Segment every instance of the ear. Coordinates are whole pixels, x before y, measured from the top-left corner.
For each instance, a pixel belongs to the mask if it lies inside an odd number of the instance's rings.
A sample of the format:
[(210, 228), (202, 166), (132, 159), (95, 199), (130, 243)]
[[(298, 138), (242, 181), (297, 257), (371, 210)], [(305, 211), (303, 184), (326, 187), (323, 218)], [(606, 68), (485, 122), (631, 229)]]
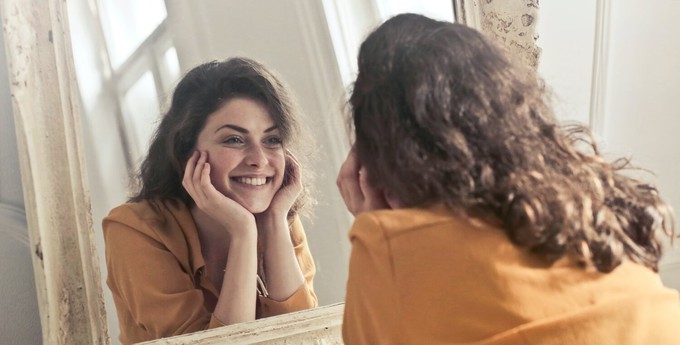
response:
[(404, 204), (393, 194), (395, 193), (388, 192), (384, 192), (385, 199), (390, 208), (393, 209), (404, 208)]

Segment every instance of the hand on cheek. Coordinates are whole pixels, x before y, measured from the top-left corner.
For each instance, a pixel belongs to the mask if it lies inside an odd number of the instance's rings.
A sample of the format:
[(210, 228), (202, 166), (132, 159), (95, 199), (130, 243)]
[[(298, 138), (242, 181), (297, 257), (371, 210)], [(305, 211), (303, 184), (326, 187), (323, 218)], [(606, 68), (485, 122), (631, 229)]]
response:
[(366, 169), (360, 165), (358, 161), (354, 147), (353, 147), (347, 157), (341, 168), (336, 182), (345, 203), (349, 211), (355, 216), (359, 213), (374, 210), (391, 208), (386, 199), (382, 191), (370, 185)]
[(254, 221), (254, 216), (240, 204), (224, 195), (215, 188), (211, 181), (210, 174), (210, 166), (207, 152), (194, 152), (188, 161), (186, 166), (182, 184), (185, 189), (192, 198), (198, 208), (210, 217), (221, 224), (232, 235), (238, 235), (238, 230), (251, 228), (243, 225), (251, 225)]
[(285, 156), (286, 162), (283, 180), (283, 184), (274, 196), (268, 209), (264, 213), (264, 215), (274, 214), (286, 216), (302, 191), (302, 187), (300, 170), (300, 166), (297, 160), (290, 152), (286, 151)]

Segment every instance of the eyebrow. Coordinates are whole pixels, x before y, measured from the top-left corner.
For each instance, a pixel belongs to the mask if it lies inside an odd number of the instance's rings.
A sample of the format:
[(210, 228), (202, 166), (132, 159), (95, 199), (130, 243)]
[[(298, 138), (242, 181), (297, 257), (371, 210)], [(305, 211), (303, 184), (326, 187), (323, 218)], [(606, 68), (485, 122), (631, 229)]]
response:
[[(229, 128), (241, 133), (246, 134), (250, 133), (249, 132), (248, 130), (242, 127), (236, 125), (230, 124), (226, 124), (219, 127), (215, 130), (215, 134), (216, 133), (225, 128)], [(272, 127), (265, 129), (264, 133), (267, 133), (277, 129), (276, 125), (272, 126)]]

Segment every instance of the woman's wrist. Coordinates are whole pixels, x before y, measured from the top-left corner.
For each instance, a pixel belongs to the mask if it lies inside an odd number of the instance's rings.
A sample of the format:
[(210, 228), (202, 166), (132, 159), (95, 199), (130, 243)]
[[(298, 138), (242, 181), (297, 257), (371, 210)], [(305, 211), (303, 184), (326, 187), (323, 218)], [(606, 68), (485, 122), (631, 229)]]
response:
[(269, 210), (257, 216), (256, 215), (257, 228), (261, 231), (270, 231), (275, 228), (281, 225), (281, 224), (285, 224), (287, 229), (288, 221), (288, 212), (279, 211), (273, 210)]
[(245, 223), (236, 226), (240, 228), (238, 230), (234, 228), (226, 230), (229, 232), (230, 249), (231, 251), (231, 247), (237, 247), (257, 244), (258, 228), (255, 221)]

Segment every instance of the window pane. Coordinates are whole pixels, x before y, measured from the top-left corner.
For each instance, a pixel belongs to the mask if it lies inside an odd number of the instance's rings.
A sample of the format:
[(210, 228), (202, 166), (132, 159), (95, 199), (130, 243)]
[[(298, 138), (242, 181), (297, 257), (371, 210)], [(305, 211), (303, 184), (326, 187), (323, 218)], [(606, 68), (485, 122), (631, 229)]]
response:
[(161, 77), (164, 89), (166, 96), (174, 87), (174, 85), (178, 80), (180, 76), (180, 68), (177, 53), (175, 47), (171, 47), (167, 49), (163, 55), (160, 65), (161, 65), (160, 69), (163, 77)]
[(386, 19), (394, 15), (407, 12), (421, 14), (437, 20), (442, 20), (454, 22), (453, 1), (449, 0), (421, 0), (417, 1), (409, 0), (378, 0), (377, 2), (381, 18)]
[(100, 15), (102, 22), (102, 26), (107, 43), (112, 65), (114, 69), (118, 68), (134, 51), (144, 39), (148, 37), (153, 31), (167, 16), (164, 0), (99, 0)]
[(152, 73), (148, 70), (142, 76), (125, 94), (123, 100), (123, 112), (128, 136), (132, 151), (132, 156), (133, 162), (138, 162), (144, 152), (146, 152), (152, 135), (160, 115), (156, 89)]

